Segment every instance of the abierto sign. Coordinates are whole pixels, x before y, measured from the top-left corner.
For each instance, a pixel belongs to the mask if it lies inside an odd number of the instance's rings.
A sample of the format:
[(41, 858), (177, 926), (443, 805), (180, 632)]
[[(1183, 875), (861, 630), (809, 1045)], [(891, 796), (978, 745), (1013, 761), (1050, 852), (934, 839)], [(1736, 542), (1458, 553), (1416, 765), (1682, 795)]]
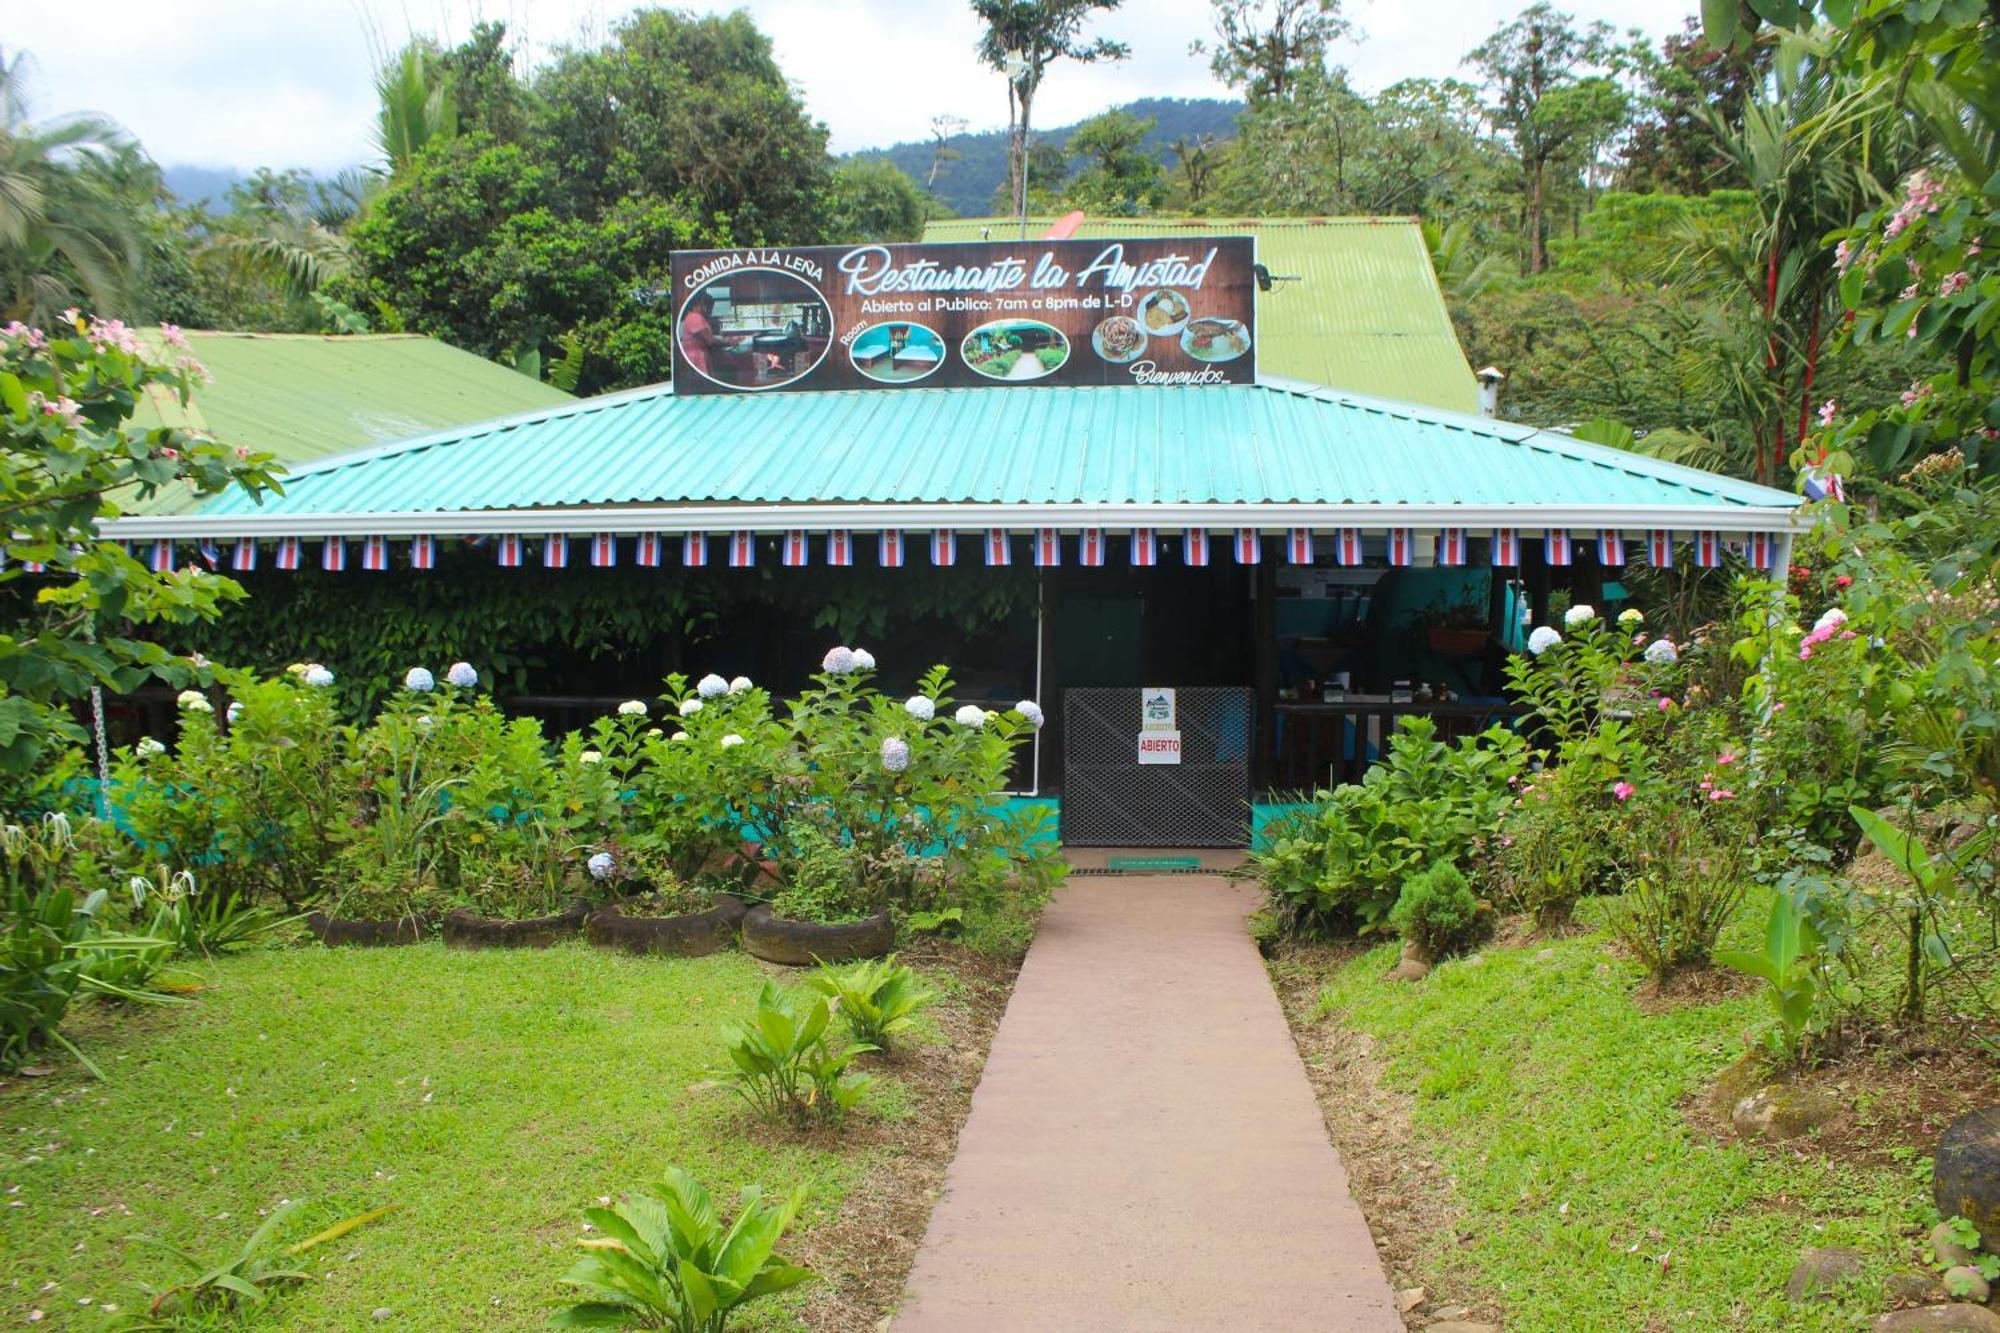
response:
[(1255, 382), (1255, 241), (1243, 236), (870, 245), (675, 252), (671, 264), (676, 329), (673, 357), (675, 393), (952, 386), (1225, 384)]
[(1139, 732), (1137, 750), (1137, 762), (1141, 765), (1177, 765), (1181, 763), (1182, 744), (1179, 730), (1156, 730)]

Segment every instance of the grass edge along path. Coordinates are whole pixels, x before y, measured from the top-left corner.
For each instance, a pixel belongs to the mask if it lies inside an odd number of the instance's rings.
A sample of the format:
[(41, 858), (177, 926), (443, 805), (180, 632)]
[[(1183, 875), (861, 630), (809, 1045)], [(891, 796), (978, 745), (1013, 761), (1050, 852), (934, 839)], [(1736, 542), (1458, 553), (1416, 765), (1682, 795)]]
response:
[[(1389, 944), (1340, 963), (1320, 991), (1317, 1014), (1367, 1035), (1392, 1090), (1408, 1098), (1412, 1145), (1448, 1179), (1457, 1227), (1417, 1239), (1409, 1277), (1498, 1308), (1510, 1333), (1585, 1328), (1852, 1329), (1881, 1307), (1882, 1279), (1904, 1260), (1925, 1192), (1913, 1173), (1828, 1162), (1806, 1140), (1756, 1151), (1707, 1138), (1689, 1127), (1681, 1106), (1743, 1052), (1742, 1035), (1765, 1021), (1761, 998), (1745, 996), (1645, 1013), (1633, 1001), (1639, 970), (1611, 956), (1600, 934), (1495, 947), (1443, 964), (1418, 984), (1382, 981), (1397, 954)], [(1804, 1249), (1848, 1245), (1869, 1257), (1868, 1271), (1830, 1304), (1800, 1307), (1783, 1300), (1785, 1279)]]

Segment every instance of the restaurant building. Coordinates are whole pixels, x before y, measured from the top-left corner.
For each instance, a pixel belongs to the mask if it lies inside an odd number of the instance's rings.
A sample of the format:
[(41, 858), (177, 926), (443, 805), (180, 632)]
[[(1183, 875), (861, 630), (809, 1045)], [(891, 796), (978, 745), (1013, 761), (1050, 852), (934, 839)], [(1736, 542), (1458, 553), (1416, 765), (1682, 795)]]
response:
[[(385, 609), (406, 578), (449, 579), (472, 562), (560, 578), (751, 579), (838, 596), (845, 580), (908, 585), (912, 614), (885, 617), (874, 650), (891, 684), (946, 659), (971, 700), (1042, 699), (1051, 719), (1016, 778), (1022, 793), (1059, 798), (1067, 841), (1120, 845), (1225, 845), (1246, 839), (1251, 802), (1359, 773), (1399, 713), (1430, 712), (1450, 731), (1505, 715), (1497, 670), (1527, 615), (1564, 591), (1594, 601), (1632, 565), (1783, 567), (1799, 497), (1467, 411), (1472, 378), (1458, 352), (1427, 388), (1460, 410), (1284, 377), (1269, 362), (1329, 364), (1326, 353), (1277, 355), (1272, 311), (1302, 298), (1337, 304), (1342, 293), (1273, 268), (1254, 228), (1160, 234), (1150, 236), (754, 251), (675, 256), (676, 381), (445, 430), (295, 468), (281, 497), (220, 496), (192, 514), (121, 518), (115, 533), (173, 562), (200, 544), (254, 575), (253, 596), (284, 596), (284, 576), (304, 565), (363, 580), (379, 572)], [(624, 693), (648, 691), (667, 670), (743, 669), (784, 688), (815, 664), (825, 633), (794, 618), (719, 627), (694, 661), (660, 660)], [(1013, 591), (979, 633), (926, 629), (914, 608), (924, 599), (988, 596)], [(1426, 263), (1407, 288), (1418, 315), (1411, 354), (1436, 357), (1437, 288)], [(1360, 331), (1330, 354), (1405, 375), (1381, 337)], [(1365, 300), (1395, 315), (1397, 301), (1370, 289)]]

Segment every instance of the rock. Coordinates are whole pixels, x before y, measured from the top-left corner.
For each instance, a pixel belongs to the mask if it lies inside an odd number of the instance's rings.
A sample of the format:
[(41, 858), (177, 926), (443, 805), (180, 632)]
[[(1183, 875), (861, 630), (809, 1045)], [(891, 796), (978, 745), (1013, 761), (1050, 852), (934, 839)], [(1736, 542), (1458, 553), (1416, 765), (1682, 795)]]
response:
[(1844, 1102), (1828, 1093), (1773, 1083), (1737, 1101), (1731, 1111), (1731, 1119), (1738, 1132), (1746, 1137), (1785, 1140), (1801, 1136), (1832, 1121), (1844, 1108)]
[(1988, 1107), (1968, 1113), (1952, 1123), (1941, 1136), (1935, 1159), (1933, 1180), (1934, 1198), (1939, 1211), (1944, 1217), (1964, 1216), (1982, 1232), (2000, 1234), (2000, 1107)]
[(1397, 1299), (1399, 1312), (1406, 1314), (1423, 1305), (1428, 1297), (1427, 1289), (1421, 1285), (1400, 1290)]
[(372, 1311), (371, 1318), (378, 1322), (389, 1320), (393, 1317), (393, 1310), (388, 1307), (378, 1307)]
[(2000, 1333), (2000, 1316), (1980, 1306), (1961, 1304), (1949, 1304), (1920, 1307), (1896, 1311), (1879, 1316), (1873, 1326), (1875, 1333)]
[(1931, 1232), (1929, 1238), (1930, 1249), (1939, 1264), (1946, 1267), (1972, 1264), (1976, 1256), (1973, 1251), (1959, 1241), (1950, 1222), (1940, 1222)]
[(1884, 1282), (1884, 1304), (1892, 1307), (1942, 1302), (1947, 1297), (1935, 1274), (1927, 1271), (1905, 1271), (1892, 1274)]
[(1951, 1266), (1943, 1275), (1943, 1285), (1948, 1295), (1957, 1300), (1983, 1305), (1991, 1297), (1991, 1285), (1978, 1269), (1968, 1264)]
[(1786, 1298), (1794, 1303), (1833, 1300), (1839, 1286), (1859, 1276), (1865, 1268), (1865, 1259), (1858, 1251), (1844, 1247), (1823, 1247), (1809, 1250), (1794, 1268), (1785, 1286)]
[(1532, 961), (1536, 963), (1544, 963), (1552, 961), (1556, 958), (1556, 950), (1552, 947), (1542, 949), (1534, 956)]
[(1443, 1307), (1434, 1312), (1435, 1319), (1447, 1323), (1468, 1321), (1472, 1313), (1472, 1308), (1460, 1305)]

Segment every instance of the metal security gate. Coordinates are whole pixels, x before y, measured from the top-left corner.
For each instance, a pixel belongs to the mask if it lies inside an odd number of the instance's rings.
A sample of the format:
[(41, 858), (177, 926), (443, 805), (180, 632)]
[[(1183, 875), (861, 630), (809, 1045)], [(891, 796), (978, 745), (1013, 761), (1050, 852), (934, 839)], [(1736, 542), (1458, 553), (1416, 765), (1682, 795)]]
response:
[(1253, 733), (1253, 691), (1239, 687), (1200, 687), (1175, 690), (1180, 763), (1139, 763), (1142, 690), (1135, 688), (1071, 688), (1063, 692), (1064, 769), (1060, 808), (1061, 840), (1073, 846), (1222, 847), (1247, 845), (1250, 752)]

